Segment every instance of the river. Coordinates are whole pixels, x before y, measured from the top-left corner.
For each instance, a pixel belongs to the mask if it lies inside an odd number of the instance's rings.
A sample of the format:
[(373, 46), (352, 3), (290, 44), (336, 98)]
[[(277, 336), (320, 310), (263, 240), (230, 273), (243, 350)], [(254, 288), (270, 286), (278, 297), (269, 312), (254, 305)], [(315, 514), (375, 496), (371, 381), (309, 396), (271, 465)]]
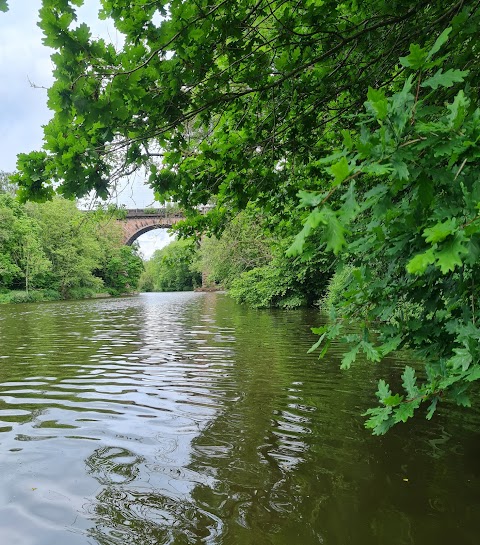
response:
[(399, 373), (406, 361), (390, 360), (380, 366), (361, 363), (347, 372), (338, 370), (342, 347), (335, 346), (325, 361), (306, 351), (315, 340), (309, 329), (320, 322), (315, 310), (261, 311), (242, 308), (220, 293), (164, 293), (117, 299), (0, 306), (0, 543), (7, 545), (156, 545), (160, 544), (271, 545), (471, 545), (480, 543), (480, 411), (443, 407), (430, 423), (421, 418), (395, 428), (385, 437), (373, 438), (363, 426), (362, 412), (373, 404), (377, 378)]

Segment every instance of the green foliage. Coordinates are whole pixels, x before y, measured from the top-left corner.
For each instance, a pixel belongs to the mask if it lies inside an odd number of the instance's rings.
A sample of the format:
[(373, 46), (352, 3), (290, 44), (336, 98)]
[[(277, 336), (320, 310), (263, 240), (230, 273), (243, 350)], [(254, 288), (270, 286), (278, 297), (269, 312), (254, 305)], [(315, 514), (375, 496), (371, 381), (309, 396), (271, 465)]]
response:
[(237, 302), (246, 304), (254, 308), (262, 308), (280, 305), (286, 308), (291, 307), (300, 306), (306, 303), (305, 299), (299, 294), (287, 294), (288, 287), (288, 283), (283, 275), (283, 271), (273, 265), (266, 265), (243, 273), (240, 277), (233, 281), (229, 293)]
[(343, 293), (347, 289), (349, 284), (352, 279), (353, 267), (348, 265), (344, 265), (337, 270), (335, 272), (329, 280), (326, 288), (325, 293), (319, 303), (320, 307), (327, 312), (335, 308), (339, 308), (342, 302)]
[(5, 291), (2, 302), (31, 302), (64, 298), (84, 298), (104, 289), (117, 293), (126, 293), (136, 288), (143, 264), (133, 248), (123, 247), (120, 225), (106, 212), (85, 213), (78, 210), (73, 202), (59, 198), (47, 203), (22, 205), (7, 192), (0, 195), (0, 289)]
[(255, 308), (278, 307), (287, 309), (311, 305), (316, 302), (324, 291), (331, 274), (322, 253), (307, 260), (303, 261), (299, 258), (293, 258), (285, 256), (285, 248), (281, 246), (276, 248), (272, 258), (267, 265), (253, 269), (243, 273), (237, 278), (232, 281), (229, 293), (237, 302), (246, 304)]
[(271, 262), (273, 241), (272, 236), (262, 227), (263, 219), (251, 209), (240, 213), (229, 222), (219, 238), (214, 237), (202, 239), (194, 264), (194, 269), (198, 272), (205, 272), (209, 283), (217, 284), (228, 289), (232, 284), (242, 273), (257, 267), (261, 267)]
[[(405, 67), (424, 70), (417, 75), (416, 96), (413, 76), (406, 72), (401, 86), (397, 79), (397, 91), (388, 96), (369, 92), (357, 139), (336, 153), (343, 154), (357, 179), (356, 197), (359, 213), (352, 223), (351, 214), (344, 217), (340, 199), (321, 200), (321, 209), (315, 193), (308, 198), (312, 211), (307, 219), (328, 209), (349, 232), (343, 254), (355, 267), (347, 278), (341, 277), (334, 280), (347, 288), (342, 292), (329, 290), (330, 303), (334, 308), (332, 323), (319, 331), (323, 351), (333, 339), (341, 339), (351, 347), (341, 363), (347, 369), (362, 351), (370, 361), (377, 361), (393, 350), (403, 347), (413, 349), (425, 363), (426, 378), (419, 383), (412, 367), (407, 367), (402, 377), (403, 393), (393, 395), (386, 381), (380, 380), (377, 394), (380, 405), (367, 411), (367, 426), (376, 434), (383, 434), (394, 424), (407, 421), (424, 402), (429, 404), (427, 418), (431, 418), (440, 399), (449, 399), (462, 406), (470, 406), (468, 394), (470, 383), (480, 378), (478, 371), (480, 331), (477, 326), (480, 315), (476, 302), (480, 295), (480, 272), (478, 265), (480, 230), (479, 214), (480, 186), (476, 165), (480, 156), (480, 109), (466, 88), (458, 88), (468, 73), (451, 68), (444, 69), (442, 58), (438, 64), (434, 56), (446, 42), (449, 33), (445, 31), (430, 51), (413, 45), (410, 55), (401, 60)], [(337, 322), (343, 319), (361, 320), (362, 333), (345, 335)], [(343, 189), (333, 179), (329, 196)], [(313, 234), (326, 223), (319, 221), (307, 234)], [(419, 92), (423, 87), (431, 89), (425, 96)], [(431, 70), (440, 65), (439, 69), (430, 77)], [(293, 244), (291, 251), (302, 250)]]
[(103, 268), (100, 274), (109, 293), (116, 295), (128, 293), (137, 289), (139, 284), (139, 280), (144, 268), (143, 262), (136, 247), (128, 246), (117, 247), (111, 248), (106, 257)]
[(26, 210), (17, 203), (9, 193), (0, 195), (0, 287), (24, 287), (27, 293), (30, 288), (39, 287), (45, 275), (51, 268), (51, 264), (47, 258), (39, 242), (40, 224), (26, 214)]
[(145, 214), (150, 214), (154, 215), (158, 213), (158, 209), (154, 208), (146, 208), (143, 210)]
[(201, 285), (201, 276), (198, 272), (192, 271), (192, 264), (196, 250), (195, 242), (191, 240), (179, 240), (171, 243), (164, 248), (155, 252), (153, 256), (145, 265), (145, 271), (139, 281), (139, 288), (143, 291), (189, 291)]
[(100, 243), (95, 234), (94, 224), (77, 209), (74, 202), (58, 199), (40, 205), (30, 205), (30, 213), (40, 226), (40, 240), (48, 260), (52, 263), (52, 269), (46, 276), (45, 285), (59, 291), (63, 297), (69, 297), (72, 289), (77, 288), (90, 288), (94, 290), (99, 289), (103, 284), (102, 280), (93, 273), (99, 266), (102, 253)]
[[(340, 115), (356, 113), (369, 86), (369, 104), (379, 122), (386, 118), (385, 90), (400, 73), (398, 59), (410, 42), (429, 42), (433, 47), (413, 45), (400, 63), (412, 70), (439, 70), (437, 52), (459, 59), (461, 75), (447, 67), (430, 83), (435, 86), (458, 83), (462, 77), (476, 87), (479, 73), (474, 50), (469, 43), (478, 26), (477, 4), (472, 0), (454, 6), (446, 0), (413, 5), (408, 0), (338, 4), (335, 0), (312, 2), (238, 0), (213, 5), (206, 0), (174, 2), (166, 6), (142, 0), (133, 7), (125, 1), (102, 0), (100, 16), (110, 21), (122, 35), (124, 46), (118, 50), (103, 39), (95, 39), (86, 24), (71, 25), (77, 18), (76, 3), (43, 0), (39, 24), (45, 35), (45, 44), (54, 49), (55, 81), (49, 92), (49, 106), (55, 115), (45, 129), (45, 153), (20, 156), (18, 182), (22, 188), (22, 197), (46, 198), (52, 179), (59, 184), (59, 191), (66, 196), (82, 195), (92, 190), (103, 196), (119, 174), (146, 167), (159, 200), (175, 200), (195, 215), (195, 206), (215, 200), (216, 207), (243, 208), (248, 201), (284, 197), (279, 187), (320, 158), (325, 143), (325, 131)], [(339, 156), (330, 173), (339, 185), (350, 175), (352, 163)], [(163, 150), (162, 164), (156, 161), (159, 147)], [(443, 31), (450, 19), (453, 31)]]

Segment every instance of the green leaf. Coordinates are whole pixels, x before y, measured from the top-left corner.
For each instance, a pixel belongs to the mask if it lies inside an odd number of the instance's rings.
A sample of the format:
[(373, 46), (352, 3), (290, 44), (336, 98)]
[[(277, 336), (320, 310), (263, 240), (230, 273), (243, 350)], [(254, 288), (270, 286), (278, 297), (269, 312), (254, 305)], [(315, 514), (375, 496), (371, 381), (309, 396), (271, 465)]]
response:
[(477, 364), (471, 367), (470, 367), (468, 375), (467, 374), (466, 379), (468, 382), (472, 382), (480, 379), (480, 365)]
[(410, 418), (414, 416), (414, 411), (419, 405), (415, 403), (405, 402), (400, 405), (394, 412), (394, 417), (395, 423), (404, 422), (404, 423)]
[(416, 378), (415, 371), (411, 366), (406, 366), (403, 374), (402, 375), (403, 380), (402, 385), (406, 392), (409, 398), (412, 399), (418, 396), (419, 391), (416, 385)]
[(402, 402), (403, 398), (403, 396), (398, 395), (400, 394), (396, 394), (383, 399), (383, 403), (387, 406), (391, 406), (393, 407), (398, 405)]
[(436, 410), (439, 398), (438, 397), (434, 397), (432, 400), (431, 404), (430, 404), (427, 412), (426, 419), (431, 420), (432, 417)]
[(347, 224), (349, 223), (356, 217), (360, 210), (360, 208), (356, 200), (355, 189), (355, 182), (353, 179), (350, 184), (349, 188), (342, 197), (344, 203), (339, 211), (339, 215), (342, 223)]
[(409, 178), (409, 171), (407, 166), (405, 162), (401, 161), (396, 161), (392, 162), (392, 164), (393, 168), (392, 175), (399, 180), (408, 180)]
[(451, 396), (454, 402), (458, 405), (464, 407), (471, 407), (471, 401), (464, 388), (460, 388), (458, 391), (454, 391)]
[(196, 27), (198, 28), (194, 28), (189, 31), (189, 36), (191, 40), (196, 41), (201, 41), (204, 35), (204, 31), (200, 28)]
[(374, 89), (371, 87), (369, 87), (367, 95), (368, 101), (366, 104), (371, 106), (378, 120), (382, 120), (386, 118), (388, 113), (388, 101), (383, 91)]
[(422, 275), (426, 271), (427, 267), (435, 262), (435, 255), (433, 250), (430, 249), (425, 252), (417, 255), (408, 262), (406, 269), (409, 274)]
[(325, 210), (314, 209), (309, 215), (306, 220), (302, 229), (295, 237), (293, 242), (286, 252), (286, 255), (292, 257), (300, 255), (302, 253), (306, 238), (308, 237), (312, 230), (316, 228), (321, 222), (325, 222)]
[(448, 236), (455, 233), (457, 223), (455, 218), (451, 218), (443, 222), (440, 222), (430, 228), (424, 229), (423, 235), (428, 243), (436, 243), (444, 240)]
[(447, 363), (451, 365), (453, 369), (457, 369), (461, 368), (464, 372), (468, 369), (473, 360), (472, 356), (470, 352), (467, 348), (455, 348), (454, 350), (455, 356), (449, 359)]
[(376, 394), (381, 403), (382, 401), (392, 395), (392, 393), (388, 384), (382, 379), (380, 379), (378, 383), (378, 388)]
[(395, 422), (391, 416), (392, 411), (392, 407), (376, 407), (378, 408), (368, 409), (364, 415), (370, 415), (370, 417), (365, 423), (365, 427), (368, 429), (372, 429), (374, 435), (382, 435), (386, 433), (390, 429)]
[(380, 346), (378, 348), (379, 351), (382, 357), (382, 358), (388, 354), (396, 350), (402, 341), (402, 337), (403, 336), (399, 335), (390, 339), (386, 342)]
[(369, 361), (377, 362), (381, 361), (382, 357), (381, 354), (370, 342), (366, 341), (361, 341), (360, 345), (366, 356)]
[(362, 167), (362, 171), (365, 173), (381, 176), (388, 174), (389, 174), (393, 171), (393, 167), (391, 165), (375, 163), (371, 163), (373, 164), (366, 165)]
[(353, 140), (350, 131), (344, 129), (340, 132), (342, 132), (344, 145), (347, 149), (351, 150), (353, 147)]
[(332, 251), (336, 256), (346, 243), (344, 236), (345, 229), (341, 222), (338, 219), (336, 215), (333, 211), (329, 210), (325, 215), (326, 223), (324, 234), (324, 238), (326, 242), (326, 251)]
[(404, 66), (408, 68), (412, 68), (413, 70), (417, 70), (423, 67), (427, 59), (427, 51), (423, 48), (416, 44), (410, 44), (410, 54), (405, 57), (400, 57), (400, 63)]
[(326, 332), (323, 332), (318, 341), (314, 343), (307, 352), (309, 354), (317, 350), (323, 341), (326, 335)]
[(300, 205), (306, 207), (315, 207), (319, 205), (322, 200), (323, 196), (317, 192), (307, 191), (300, 190), (297, 195), (300, 200)]
[(0, 11), (3, 12), (7, 12), (8, 10), (8, 5), (7, 0), (0, 0)]
[(346, 353), (342, 359), (340, 368), (343, 370), (348, 370), (355, 361), (360, 348), (360, 345), (356, 345), (358, 346), (353, 347), (350, 351)]
[(439, 69), (434, 76), (430, 77), (421, 84), (421, 87), (429, 87), (435, 90), (439, 87), (452, 87), (456, 83), (460, 83), (464, 81), (464, 77), (468, 75), (469, 71), (463, 71), (455, 69), (450, 69), (446, 72), (443, 72), (443, 69)]
[(329, 170), (334, 176), (334, 181), (333, 185), (334, 187), (339, 185), (349, 176), (350, 172), (350, 168), (346, 157), (342, 157), (338, 162), (331, 166)]
[(467, 249), (462, 244), (460, 239), (457, 235), (453, 240), (446, 242), (441, 251), (440, 251), (435, 254), (436, 260), (436, 265), (440, 267), (442, 274), (446, 274), (451, 271), (455, 270), (456, 266), (462, 266), (462, 260), (460, 256), (467, 254)]
[(449, 35), (452, 31), (452, 27), (448, 27), (440, 34), (432, 47), (428, 53), (427, 58), (427, 60), (430, 60), (441, 48), (448, 40)]
[(470, 101), (464, 94), (463, 90), (460, 90), (456, 96), (452, 104), (448, 104), (447, 107), (450, 112), (448, 118), (450, 125), (454, 130), (458, 130), (463, 123), (466, 115), (467, 109), (470, 103)]

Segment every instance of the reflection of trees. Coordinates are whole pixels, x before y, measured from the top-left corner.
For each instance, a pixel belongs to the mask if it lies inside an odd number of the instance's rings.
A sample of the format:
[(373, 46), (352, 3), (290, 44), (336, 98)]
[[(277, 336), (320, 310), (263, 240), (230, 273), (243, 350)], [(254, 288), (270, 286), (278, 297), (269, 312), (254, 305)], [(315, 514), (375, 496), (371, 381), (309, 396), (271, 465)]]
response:
[[(233, 325), (235, 330), (235, 364), (215, 387), (226, 392), (232, 401), (224, 404), (218, 415), (193, 443), (192, 470), (216, 477), (213, 486), (199, 485), (191, 493), (197, 504), (223, 520), (222, 533), (216, 543), (239, 545), (286, 544), (292, 543), (342, 545), (358, 544), (383, 545), (393, 536), (399, 545), (442, 542), (442, 534), (455, 542), (454, 534), (439, 513), (431, 513), (431, 492), (444, 503), (451, 504), (448, 491), (457, 489), (455, 474), (447, 468), (462, 463), (445, 456), (435, 462), (431, 458), (431, 448), (419, 454), (423, 434), (439, 435), (429, 422), (417, 422), (399, 429), (382, 439), (373, 438), (363, 429), (362, 410), (372, 402), (367, 398), (376, 370), (370, 366), (358, 366), (346, 375), (338, 370), (338, 361), (316, 363), (305, 353), (311, 341), (306, 326), (310, 316), (299, 311), (290, 313), (252, 311), (234, 308), (225, 302), (217, 308), (216, 324)], [(450, 473), (448, 489), (442, 489), (443, 478)], [(412, 435), (412, 426), (418, 429)]]
[[(464, 484), (455, 485), (455, 473), (461, 473), (461, 459), (444, 455), (432, 459), (432, 450), (418, 436), (438, 437), (434, 423), (416, 422), (392, 431), (386, 438), (371, 438), (364, 429), (360, 413), (372, 401), (366, 398), (374, 380), (372, 367), (358, 367), (343, 375), (335, 362), (322, 362), (315, 368), (315, 357), (305, 355), (311, 341), (306, 323), (314, 320), (302, 312), (250, 311), (210, 295), (185, 308), (180, 321), (176, 324), (175, 339), (168, 346), (175, 364), (182, 365), (182, 382), (167, 382), (177, 396), (176, 411), (197, 411), (200, 434), (182, 448), (167, 436), (161, 438), (168, 451), (167, 458), (157, 442), (155, 457), (141, 457), (126, 449), (98, 448), (87, 460), (88, 471), (102, 486), (90, 508), (93, 527), (87, 533), (101, 545), (175, 545), (209, 543), (216, 545), (318, 545), (384, 545), (391, 537), (399, 545), (463, 542), (454, 536), (468, 536), (473, 524), (473, 507), (468, 530), (447, 523), (443, 509), (453, 509), (449, 495)], [(471, 505), (479, 505), (471, 485)], [(155, 352), (144, 353), (154, 360)], [(472, 455), (471, 467), (477, 467)], [(446, 450), (436, 443), (434, 448)], [(161, 377), (161, 367), (155, 371)]]
[(157, 545), (167, 543), (181, 544), (202, 542), (213, 533), (218, 533), (219, 520), (203, 510), (191, 499), (188, 493), (181, 494), (164, 489), (157, 489), (143, 479), (141, 473), (145, 471), (145, 459), (125, 449), (113, 447), (105, 447), (95, 450), (86, 462), (88, 472), (103, 485), (89, 509), (93, 521), (93, 527), (88, 530), (88, 535), (101, 545)]
[[(244, 310), (226, 302), (217, 309), (216, 324), (235, 327), (235, 363), (226, 377), (215, 386), (236, 401), (224, 405), (221, 412), (193, 443), (194, 449), (190, 467), (198, 472), (207, 472), (215, 476), (215, 486), (197, 486), (192, 493), (193, 498), (206, 510), (223, 519), (222, 536), (218, 543), (247, 544), (280, 543), (318, 543), (321, 536), (316, 534), (315, 526), (303, 518), (317, 508), (325, 498), (325, 491), (317, 491), (308, 500), (308, 492), (312, 492), (311, 470), (304, 468), (310, 447), (308, 439), (312, 431), (312, 418), (317, 408), (304, 402), (303, 395), (302, 368), (307, 361), (305, 354), (310, 341), (302, 312), (282, 313)], [(298, 375), (291, 370), (297, 366)]]

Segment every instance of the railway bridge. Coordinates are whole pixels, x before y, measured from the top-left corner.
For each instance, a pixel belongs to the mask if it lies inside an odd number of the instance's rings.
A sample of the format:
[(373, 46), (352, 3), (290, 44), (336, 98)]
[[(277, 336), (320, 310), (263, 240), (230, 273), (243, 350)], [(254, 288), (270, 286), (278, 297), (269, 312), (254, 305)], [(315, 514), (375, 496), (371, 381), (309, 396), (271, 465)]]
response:
[(131, 245), (139, 237), (143, 234), (154, 229), (163, 228), (169, 228), (179, 221), (185, 219), (183, 213), (174, 208), (148, 208), (146, 209), (126, 209), (126, 218), (119, 220), (122, 225), (124, 236), (124, 244)]

